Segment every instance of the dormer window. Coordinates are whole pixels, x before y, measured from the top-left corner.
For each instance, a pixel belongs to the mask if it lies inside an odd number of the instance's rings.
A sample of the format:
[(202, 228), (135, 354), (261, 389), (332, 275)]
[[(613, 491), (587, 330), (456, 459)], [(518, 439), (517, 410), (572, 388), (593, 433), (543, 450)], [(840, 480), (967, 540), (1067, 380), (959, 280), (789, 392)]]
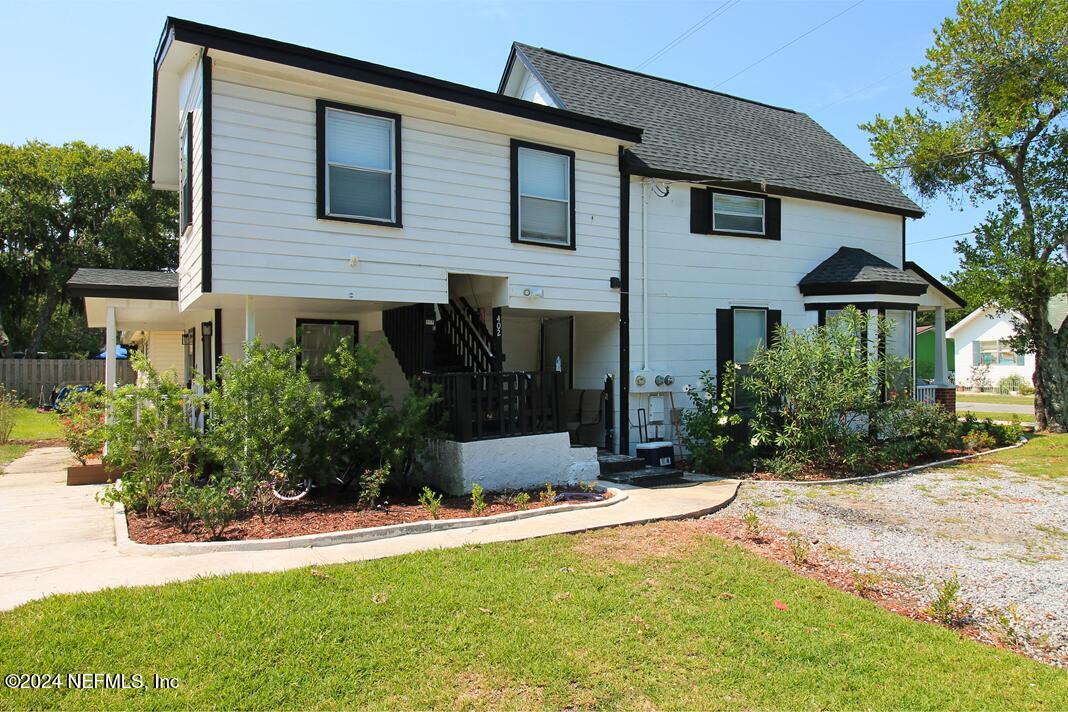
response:
[(372, 110), (318, 101), (318, 189), (319, 217), (400, 227), (400, 116)]
[(571, 249), (575, 247), (575, 225), (574, 152), (561, 149), (513, 140), (511, 146), (512, 238), (514, 242), (528, 243)]

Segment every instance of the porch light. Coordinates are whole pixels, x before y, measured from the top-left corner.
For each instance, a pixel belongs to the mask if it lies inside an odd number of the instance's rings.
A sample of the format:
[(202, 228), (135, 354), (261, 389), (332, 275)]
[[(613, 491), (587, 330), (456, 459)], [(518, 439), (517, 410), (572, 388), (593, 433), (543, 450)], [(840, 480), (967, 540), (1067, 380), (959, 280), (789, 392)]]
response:
[(213, 332), (213, 326), (212, 322), (202, 322), (201, 328), (201, 332), (202, 336), (208, 337), (212, 336)]
[(186, 347), (194, 345), (194, 335), (192, 331), (184, 331), (181, 337), (181, 341), (182, 345)]

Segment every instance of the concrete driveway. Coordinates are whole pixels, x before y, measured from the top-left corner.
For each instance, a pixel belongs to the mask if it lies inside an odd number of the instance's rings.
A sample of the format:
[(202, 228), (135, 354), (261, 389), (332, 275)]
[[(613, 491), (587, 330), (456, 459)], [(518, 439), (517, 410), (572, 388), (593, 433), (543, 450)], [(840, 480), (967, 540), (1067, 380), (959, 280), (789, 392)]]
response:
[(956, 407), (958, 411), (962, 411), (967, 410), (979, 412), (991, 412), (1013, 414), (1034, 414), (1034, 405), (1029, 405), (994, 403), (983, 403), (969, 402), (965, 400), (957, 401)]
[(116, 547), (113, 512), (93, 499), (103, 486), (65, 486), (65, 467), (74, 462), (66, 448), (36, 449), (7, 466), (0, 478), (0, 610), (7, 610), (28, 601), (59, 593), (71, 593), (126, 586), (153, 585), (199, 577), (244, 572), (260, 572), (373, 559), (431, 549), (523, 539), (606, 527), (701, 515), (731, 502), (739, 485), (735, 480), (692, 483), (676, 488), (627, 488), (628, 498), (615, 505), (596, 509), (569, 511), (528, 519), (332, 546), (260, 551), (231, 551), (180, 555), (124, 554)]

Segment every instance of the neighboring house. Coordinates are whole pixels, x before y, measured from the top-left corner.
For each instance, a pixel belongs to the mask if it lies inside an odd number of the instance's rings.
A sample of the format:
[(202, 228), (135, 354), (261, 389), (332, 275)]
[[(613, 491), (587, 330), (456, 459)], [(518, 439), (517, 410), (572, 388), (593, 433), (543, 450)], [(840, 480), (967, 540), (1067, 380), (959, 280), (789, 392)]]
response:
[[(934, 325), (917, 326), (915, 338), (915, 368), (917, 380), (922, 382), (933, 381), (935, 376), (935, 350), (936, 334)], [(953, 339), (946, 338), (943, 345), (945, 350), (947, 367), (951, 380), (955, 380), (955, 351)]]
[[(973, 311), (947, 331), (947, 336), (954, 340), (956, 361), (958, 365), (956, 383), (963, 387), (972, 388), (977, 386), (973, 369), (980, 367), (980, 372), (985, 372), (988, 383), (983, 386), (989, 388), (997, 387), (1001, 380), (1011, 375), (1021, 376), (1027, 384), (1032, 384), (1035, 367), (1035, 357), (1033, 353), (1017, 353), (1008, 342), (1016, 333), (1012, 321), (1012, 313), (1000, 312), (992, 308), (982, 308)], [(1053, 296), (1049, 303), (1049, 321), (1056, 331), (1060, 329), (1068, 315), (1068, 294)]]
[[(912, 357), (915, 310), (931, 308), (944, 331), (944, 309), (962, 307), (961, 299), (904, 256), (906, 220), (924, 214), (914, 203), (804, 114), (531, 47), (514, 45), (497, 93), (228, 30), (169, 18), (155, 60), (150, 163), (153, 185), (181, 193), (180, 262), (174, 275), (83, 269), (70, 281), (70, 293), (84, 297), (90, 325), (132, 332), (174, 364), (174, 345), (182, 345), (182, 379), (196, 370), (211, 376), (222, 354), (239, 357), (244, 340), (257, 336), (273, 344), (296, 338), (313, 369), (337, 330), (381, 349), (380, 373), (394, 393), (403, 393), (409, 378), (421, 376), (442, 384), (452, 436), (442, 457), (453, 490), (478, 477), (488, 487), (565, 479), (596, 465), (594, 446), (632, 453), (641, 412), (655, 431), (671, 434), (672, 409), (689, 405), (682, 386), (731, 360), (744, 366), (780, 323), (803, 329), (850, 303), (895, 321), (886, 350)], [(944, 361), (938, 367), (938, 384), (949, 386)]]

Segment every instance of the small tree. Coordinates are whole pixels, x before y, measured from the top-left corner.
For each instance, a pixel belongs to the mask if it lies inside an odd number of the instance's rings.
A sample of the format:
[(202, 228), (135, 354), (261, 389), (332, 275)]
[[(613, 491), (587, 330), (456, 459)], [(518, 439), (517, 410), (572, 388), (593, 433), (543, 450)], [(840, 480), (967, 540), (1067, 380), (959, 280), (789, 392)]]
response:
[[(899, 359), (876, 356), (876, 349), (869, 349), (863, 335), (868, 333), (869, 317), (849, 307), (822, 327), (816, 326), (800, 332), (780, 327), (773, 348), (757, 350), (744, 383), (755, 398), (752, 426), (755, 444), (771, 447), (776, 454), (768, 461), (773, 470), (785, 475), (813, 465), (860, 471), (870, 466), (876, 456), (871, 437), (886, 392), (907, 364)], [(879, 319), (875, 331), (880, 339), (885, 338), (888, 326)]]
[(98, 384), (89, 390), (73, 392), (64, 399), (62, 412), (59, 417), (60, 425), (69, 448), (82, 465), (86, 464), (88, 459), (102, 452), (105, 439), (105, 392), (102, 385)]
[(990, 372), (990, 368), (989, 364), (981, 364), (971, 367), (970, 384), (972, 388), (980, 392), (984, 391), (991, 386)]
[(732, 363), (728, 363), (723, 370), (724, 378), (718, 389), (715, 376), (709, 371), (701, 371), (698, 387), (685, 386), (685, 390), (692, 402), (692, 407), (680, 413), (681, 438), (689, 457), (698, 472), (714, 472), (725, 468), (732, 469), (741, 466), (750, 452), (749, 444), (740, 442), (737, 437), (743, 422), (742, 414), (733, 407), (735, 371)]
[(293, 485), (304, 480), (309, 474), (322, 472), (326, 457), (318, 441), (318, 432), (324, 421), (325, 406), (322, 395), (313, 386), (306, 371), (295, 367), (296, 348), (265, 346), (257, 339), (244, 344), (244, 359), (236, 361), (225, 355), (218, 369), (219, 381), (206, 384), (207, 433), (206, 439), (211, 455), (222, 465), (224, 478), (231, 479), (242, 493), (252, 493), (260, 483), (284, 480)]

